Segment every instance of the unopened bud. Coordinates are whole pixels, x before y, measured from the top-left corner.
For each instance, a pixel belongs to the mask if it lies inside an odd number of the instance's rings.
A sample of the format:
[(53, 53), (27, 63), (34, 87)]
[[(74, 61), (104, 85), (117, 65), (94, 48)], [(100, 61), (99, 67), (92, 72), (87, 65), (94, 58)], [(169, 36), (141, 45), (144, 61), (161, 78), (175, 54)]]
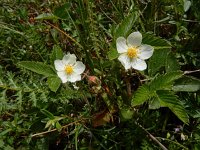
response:
[(101, 85), (101, 82), (99, 78), (95, 76), (89, 76), (87, 77), (88, 79), (89, 84), (97, 85)]

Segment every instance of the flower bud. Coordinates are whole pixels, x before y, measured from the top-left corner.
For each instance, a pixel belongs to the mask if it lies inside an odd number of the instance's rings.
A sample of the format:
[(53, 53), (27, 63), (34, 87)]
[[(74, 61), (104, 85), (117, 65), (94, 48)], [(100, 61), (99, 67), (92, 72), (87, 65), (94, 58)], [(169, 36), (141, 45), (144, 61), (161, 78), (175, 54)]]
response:
[(101, 85), (101, 82), (99, 78), (95, 76), (87, 76), (89, 84), (96, 85)]

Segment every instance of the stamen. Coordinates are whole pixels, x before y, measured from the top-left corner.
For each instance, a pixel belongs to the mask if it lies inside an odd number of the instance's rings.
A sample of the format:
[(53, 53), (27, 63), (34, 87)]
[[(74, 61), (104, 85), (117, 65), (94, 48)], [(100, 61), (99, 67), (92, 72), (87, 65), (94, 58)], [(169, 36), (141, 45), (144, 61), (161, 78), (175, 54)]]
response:
[(65, 68), (66, 75), (67, 73), (68, 75), (72, 74), (73, 70), (73, 67), (71, 65), (67, 65)]
[(127, 54), (129, 58), (133, 58), (137, 57), (138, 52), (137, 49), (138, 48), (133, 47), (129, 47), (131, 48), (128, 48)]

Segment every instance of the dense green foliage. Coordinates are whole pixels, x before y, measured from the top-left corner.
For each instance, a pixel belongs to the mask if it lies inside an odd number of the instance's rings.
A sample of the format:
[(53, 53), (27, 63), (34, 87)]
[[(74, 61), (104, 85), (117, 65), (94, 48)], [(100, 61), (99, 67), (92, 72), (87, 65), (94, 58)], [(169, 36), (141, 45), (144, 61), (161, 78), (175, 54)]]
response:
[[(0, 149), (9, 150), (34, 149), (39, 150), (56, 149), (60, 150), (73, 149), (81, 150), (92, 149), (96, 150), (101, 149), (137, 149), (145, 150), (168, 149), (173, 150), (186, 149), (196, 150), (200, 149), (200, 70), (200, 0), (103, 0), (75, 0), (71, 1), (57, 0), (0, 0)], [(154, 55), (147, 61), (148, 67), (145, 71), (139, 71), (132, 69), (126, 71), (117, 59), (119, 55), (116, 48), (116, 39), (121, 36), (126, 37), (134, 31), (140, 31), (143, 37), (142, 43), (154, 46)], [(69, 52), (75, 54), (78, 60), (82, 61), (86, 66), (86, 70), (82, 76), (82, 80), (75, 83), (62, 83), (56, 72), (54, 61), (61, 58)]]

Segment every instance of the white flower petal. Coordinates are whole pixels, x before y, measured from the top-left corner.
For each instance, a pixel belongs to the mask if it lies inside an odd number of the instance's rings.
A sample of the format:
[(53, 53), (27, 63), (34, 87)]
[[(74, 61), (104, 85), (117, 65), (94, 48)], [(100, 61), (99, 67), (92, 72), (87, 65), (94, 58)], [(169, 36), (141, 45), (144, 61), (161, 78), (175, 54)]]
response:
[(134, 32), (132, 33), (128, 36), (127, 41), (129, 47), (132, 46), (136, 47), (134, 46), (140, 46), (142, 41), (142, 34), (139, 32)]
[(83, 73), (85, 69), (85, 65), (80, 61), (77, 61), (75, 65), (74, 66), (74, 72), (78, 74), (79, 74)]
[(67, 64), (74, 65), (76, 61), (76, 56), (73, 54), (68, 53), (68, 54), (64, 56), (62, 60), (65, 65)]
[(134, 61), (131, 62), (132, 69), (133, 68), (140, 71), (145, 70), (147, 67), (147, 65), (145, 61), (141, 59), (136, 58), (132, 60)]
[(139, 47), (139, 51), (138, 56), (139, 58), (144, 60), (150, 58), (153, 54), (154, 48), (152, 46), (148, 45), (142, 45)]
[(118, 39), (117, 37), (116, 44), (116, 45), (118, 53), (125, 53), (127, 51), (128, 47), (126, 43), (126, 39), (123, 37), (119, 37)]
[(63, 71), (65, 69), (65, 65), (63, 64), (62, 60), (56, 60), (54, 61), (55, 69), (58, 71)]
[(63, 82), (61, 83), (66, 83), (68, 81), (68, 77), (66, 73), (63, 71), (58, 71), (57, 74), (61, 80)]
[(68, 79), (68, 81), (73, 82), (80, 81), (81, 79), (81, 75), (79, 74), (74, 73), (71, 75), (70, 76)]
[(122, 64), (126, 70), (130, 69), (131, 67), (131, 62), (129, 57), (125, 54), (121, 54), (118, 58), (118, 59)]

